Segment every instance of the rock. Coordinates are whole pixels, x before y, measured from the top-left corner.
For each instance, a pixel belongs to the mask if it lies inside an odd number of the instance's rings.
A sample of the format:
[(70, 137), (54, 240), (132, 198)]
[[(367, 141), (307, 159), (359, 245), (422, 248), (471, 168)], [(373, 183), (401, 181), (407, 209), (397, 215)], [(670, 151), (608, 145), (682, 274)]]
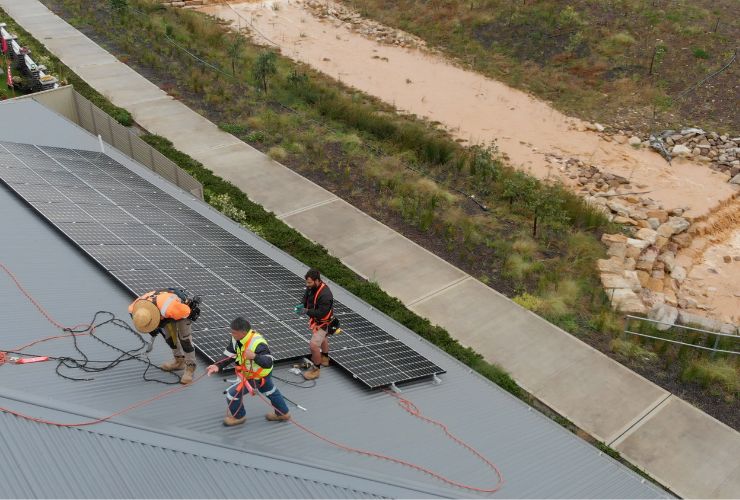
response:
[(672, 270), (670, 274), (672, 278), (676, 280), (677, 282), (681, 282), (686, 279), (686, 275), (687, 275), (686, 269), (682, 266), (678, 265), (675, 265)]
[(657, 326), (657, 329), (661, 331), (665, 331), (671, 328), (675, 323), (679, 315), (678, 309), (668, 304), (662, 304), (654, 307), (649, 311), (648, 316), (649, 319), (660, 322)]
[(659, 235), (656, 239), (655, 246), (659, 249), (661, 249), (666, 246), (669, 241), (670, 240), (666, 237), (662, 236)]
[(670, 272), (675, 266), (675, 255), (671, 252), (665, 252), (660, 254), (657, 260), (665, 264), (665, 268)]
[(621, 216), (625, 217), (629, 217), (629, 209), (624, 205), (614, 200), (606, 201), (609, 209)]
[(686, 219), (682, 217), (670, 217), (668, 223), (674, 230), (673, 234), (677, 234), (681, 233), (690, 227), (690, 222)]
[(646, 272), (648, 271), (643, 271), (639, 270), (641, 271), (635, 271), (636, 274), (637, 272), (637, 278), (640, 282), (641, 287), (642, 286), (647, 287), (647, 285), (650, 281), (650, 275)]
[(692, 326), (711, 331), (720, 331), (722, 327), (722, 323), (718, 321), (696, 314), (691, 313), (684, 311), (679, 311), (678, 319), (679, 323), (688, 326)]
[(677, 306), (677, 298), (675, 294), (672, 290), (666, 290), (668, 291), (664, 291), (665, 301), (665, 303), (675, 307)]
[(617, 274), (621, 275), (624, 269), (623, 264), (623, 260), (616, 257), (612, 257), (609, 259), (599, 259), (597, 262), (597, 266), (598, 270), (602, 273), (610, 273)]
[(690, 246), (692, 238), (688, 233), (684, 233), (676, 235), (671, 237), (671, 241), (675, 242), (680, 248), (687, 248)]
[(660, 220), (659, 219), (654, 217), (651, 217), (647, 219), (647, 223), (651, 230), (657, 230), (660, 224)]
[(603, 132), (605, 129), (606, 128), (602, 125), (598, 123), (594, 123), (593, 126), (595, 130), (599, 132)]
[(600, 275), (600, 277), (603, 287), (607, 289), (623, 289), (625, 288), (632, 289), (631, 285), (625, 277), (621, 275), (610, 273), (605, 273)]
[(625, 135), (621, 134), (617, 134), (613, 136), (613, 140), (617, 143), (620, 144), (624, 144), (627, 142), (627, 138)]
[(670, 209), (669, 215), (674, 216), (679, 216), (683, 215), (684, 211), (684, 209), (679, 207), (680, 208), (675, 208), (671, 210)]
[(729, 181), (731, 184), (740, 185), (740, 174), (737, 174)]
[(724, 255), (726, 256), (723, 256), (723, 261), (726, 263), (731, 263), (732, 261), (732, 257), (728, 255)]
[(616, 257), (620, 259), (620, 260), (624, 260), (626, 253), (626, 243), (614, 243), (610, 245), (607, 251), (607, 255), (611, 257)]
[(647, 271), (651, 271), (658, 254), (658, 250), (653, 247), (649, 247), (637, 258), (636, 268)]
[(641, 290), (642, 286), (638, 276), (637, 271), (633, 270), (625, 270), (623, 274), (624, 280), (628, 283), (628, 287), (637, 293)]
[(624, 266), (625, 270), (635, 270), (636, 265), (636, 261), (633, 257), (628, 257), (624, 259)]
[(636, 221), (628, 217), (620, 216), (622, 215), (617, 215), (611, 220), (614, 222), (618, 224), (638, 225)]
[(658, 293), (662, 293), (664, 289), (664, 281), (661, 279), (650, 277), (645, 287), (654, 292)]
[(642, 143), (642, 142), (640, 138), (636, 136), (632, 136), (627, 141), (629, 145), (635, 147), (639, 147)]
[(651, 273), (651, 277), (662, 280), (665, 278), (665, 274), (663, 269), (653, 269)]
[(632, 246), (640, 250), (641, 251), (645, 249), (649, 246), (650, 246), (650, 243), (644, 240), (633, 238), (628, 238), (626, 244), (627, 242), (628, 247)]
[(647, 242), (651, 245), (655, 243), (658, 233), (654, 230), (646, 228), (641, 228), (643, 229), (638, 230), (635, 236), (639, 239)]
[(664, 210), (649, 210), (646, 214), (648, 218), (656, 218), (661, 223), (667, 222), (668, 218), (668, 212)]
[(671, 153), (675, 156), (687, 156), (691, 154), (691, 150), (687, 147), (681, 144), (679, 144), (672, 147)]
[(604, 233), (601, 238), (601, 241), (607, 245), (610, 245), (614, 243), (626, 243), (628, 238), (622, 234), (608, 234)]
[(622, 288), (624, 289), (615, 289), (609, 292), (612, 304), (616, 309), (626, 313), (641, 314), (645, 314), (647, 310), (637, 294), (632, 290)]

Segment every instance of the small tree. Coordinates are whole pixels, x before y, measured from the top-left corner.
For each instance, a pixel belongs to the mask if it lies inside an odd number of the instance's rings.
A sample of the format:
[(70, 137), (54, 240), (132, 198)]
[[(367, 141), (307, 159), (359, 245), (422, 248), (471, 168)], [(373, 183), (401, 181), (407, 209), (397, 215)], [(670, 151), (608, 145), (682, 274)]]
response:
[(258, 84), (265, 93), (268, 89), (268, 81), (271, 76), (277, 73), (277, 67), (276, 63), (277, 57), (275, 53), (271, 51), (264, 51), (259, 54), (253, 66), (253, 75)]
[(512, 209), (514, 202), (518, 202), (526, 200), (531, 197), (531, 192), (536, 188), (537, 180), (519, 171), (515, 171), (505, 178), (503, 182), (503, 197), (508, 200), (510, 209)]
[(128, 0), (108, 0), (113, 13), (118, 17), (123, 18), (127, 12), (128, 8)]
[(227, 52), (231, 60), (232, 75), (236, 76), (236, 64), (239, 59), (241, 55), (244, 40), (242, 35), (238, 32), (233, 35), (230, 43), (227, 48)]
[(538, 183), (535, 187), (528, 192), (528, 196), (525, 202), (532, 216), (533, 226), (532, 235), (535, 239), (538, 234), (538, 230), (540, 226), (548, 226), (554, 228), (562, 227), (569, 219), (564, 207), (564, 194), (560, 186)]

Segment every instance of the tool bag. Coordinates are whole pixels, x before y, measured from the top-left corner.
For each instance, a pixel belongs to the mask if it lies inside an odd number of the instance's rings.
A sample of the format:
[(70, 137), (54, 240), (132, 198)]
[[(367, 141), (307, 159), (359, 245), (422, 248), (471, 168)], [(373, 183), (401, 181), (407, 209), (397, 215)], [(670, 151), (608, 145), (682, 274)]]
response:
[(327, 328), (327, 333), (328, 335), (332, 335), (336, 333), (341, 333), (340, 323), (339, 319), (335, 316), (333, 316), (331, 321), (328, 323)]

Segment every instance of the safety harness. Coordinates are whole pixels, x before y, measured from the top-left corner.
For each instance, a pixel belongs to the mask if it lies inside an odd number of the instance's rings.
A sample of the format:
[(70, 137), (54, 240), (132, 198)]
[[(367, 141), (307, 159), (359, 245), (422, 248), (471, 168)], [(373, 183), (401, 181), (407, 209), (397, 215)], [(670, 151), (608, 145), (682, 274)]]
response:
[(268, 368), (264, 368), (254, 363), (254, 360), (247, 360), (244, 355), (245, 351), (250, 351), (254, 353), (259, 346), (267, 343), (262, 335), (251, 329), (245, 337), (236, 343), (236, 358), (237, 362), (236, 369), (236, 373), (240, 380), (236, 390), (238, 394), (246, 388), (250, 395), (254, 395), (253, 386), (249, 381), (259, 379), (260, 381), (259, 388), (265, 383), (264, 378), (271, 373), (272, 367)]
[[(333, 304), (332, 304), (328, 313), (324, 316), (318, 319), (311, 317), (309, 320), (309, 326), (313, 333), (317, 332), (321, 329), (327, 329), (333, 320)], [(313, 309), (317, 309), (318, 298), (320, 294), (326, 286), (326, 284), (322, 282), (315, 294), (313, 304)]]

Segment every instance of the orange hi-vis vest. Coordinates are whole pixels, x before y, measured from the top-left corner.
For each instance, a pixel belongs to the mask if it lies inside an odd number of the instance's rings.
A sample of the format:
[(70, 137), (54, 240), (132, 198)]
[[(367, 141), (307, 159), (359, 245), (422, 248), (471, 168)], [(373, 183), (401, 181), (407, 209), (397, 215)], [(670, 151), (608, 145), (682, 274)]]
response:
[(164, 290), (158, 291), (151, 291), (137, 298), (128, 308), (129, 313), (133, 313), (133, 308), (136, 303), (141, 300), (146, 300), (155, 304), (159, 310), (162, 318), (167, 319), (175, 320), (175, 321), (187, 318), (191, 313), (190, 307), (182, 302), (180, 298), (174, 293)]
[[(321, 318), (317, 319), (313, 317), (309, 318), (309, 326), (313, 333), (316, 333), (318, 330), (326, 328), (331, 321), (333, 314), (333, 306), (326, 315)], [(327, 286), (323, 282), (322, 283), (314, 296), (314, 301), (313, 308), (316, 309), (317, 305), (318, 298), (323, 289)]]

